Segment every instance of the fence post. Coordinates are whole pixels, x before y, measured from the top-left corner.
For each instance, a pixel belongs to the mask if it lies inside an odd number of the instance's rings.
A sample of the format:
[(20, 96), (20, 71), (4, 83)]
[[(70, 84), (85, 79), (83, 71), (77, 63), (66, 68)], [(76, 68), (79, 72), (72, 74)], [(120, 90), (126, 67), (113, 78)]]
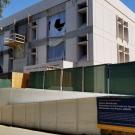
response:
[(82, 92), (84, 92), (84, 67), (82, 67)]
[(62, 92), (63, 88), (63, 69), (61, 69), (60, 80), (60, 89)]
[(45, 90), (45, 71), (44, 69), (43, 80), (43, 90)]

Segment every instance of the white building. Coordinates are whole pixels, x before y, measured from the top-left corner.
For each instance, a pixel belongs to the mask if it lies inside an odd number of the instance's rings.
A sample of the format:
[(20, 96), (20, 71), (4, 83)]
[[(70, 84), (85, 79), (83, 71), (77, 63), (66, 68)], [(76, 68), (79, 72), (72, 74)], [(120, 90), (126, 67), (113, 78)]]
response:
[(119, 0), (44, 0), (34, 5), (11, 16), (0, 21), (1, 29), (0, 42), (1, 42), (0, 46), (1, 52), (0, 63), (3, 68), (3, 72), (29, 70), (41, 68), (47, 65), (65, 68), (66, 67), (92, 65), (102, 64), (109, 63), (121, 63), (131, 61), (135, 61), (135, 14), (130, 10)]

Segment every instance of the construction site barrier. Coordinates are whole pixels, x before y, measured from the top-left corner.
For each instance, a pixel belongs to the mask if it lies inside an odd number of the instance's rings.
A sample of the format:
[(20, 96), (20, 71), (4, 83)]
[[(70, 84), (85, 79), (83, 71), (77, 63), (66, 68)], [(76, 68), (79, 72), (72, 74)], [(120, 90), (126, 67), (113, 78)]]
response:
[(63, 69), (48, 71), (38, 72), (34, 72), (30, 73), (30, 88), (50, 89), (64, 90), (69, 91), (73, 91), (92, 92), (101, 93), (120, 94), (135, 95), (135, 62), (129, 62), (131, 63), (115, 64), (101, 65), (93, 66), (81, 67), (75, 68)]
[(109, 73), (109, 93), (116, 94), (120, 94), (135, 95), (135, 62), (130, 62), (132, 63), (120, 64), (113, 64), (108, 66), (109, 68), (108, 75)]
[(30, 75), (30, 79), (29, 84), (30, 82), (30, 88), (49, 89), (60, 90), (73, 91), (77, 91), (82, 92), (80, 91), (91, 92), (99, 92), (104, 93), (106, 90), (106, 67), (105, 65), (101, 65), (101, 66), (86, 67), (82, 67), (65, 69), (54, 70), (38, 72), (31, 72)]
[(96, 102), (96, 98), (88, 98), (84, 99), (72, 99), (68, 100), (50, 101), (34, 103), (17, 104), (13, 104), (0, 107), (0, 124), (5, 125), (18, 127), (31, 129), (38, 130), (48, 131), (61, 133), (81, 135), (82, 134), (94, 134), (98, 135), (100, 134), (100, 130), (96, 127), (97, 125), (97, 113)]
[(29, 74), (25, 73), (11, 72), (13, 73), (6, 73), (0, 74), (0, 88), (27, 88), (28, 87), (29, 79)]

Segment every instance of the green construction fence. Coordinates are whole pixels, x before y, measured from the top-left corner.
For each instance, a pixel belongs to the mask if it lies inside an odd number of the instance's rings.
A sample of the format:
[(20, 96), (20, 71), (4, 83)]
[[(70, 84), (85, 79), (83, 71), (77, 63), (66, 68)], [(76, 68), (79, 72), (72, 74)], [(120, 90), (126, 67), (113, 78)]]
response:
[(56, 90), (60, 90), (61, 88), (60, 89), (61, 80), (60, 82), (61, 78), (61, 70), (52, 70), (48, 71), (45, 71), (44, 74), (44, 79), (43, 84), (44, 82), (44, 88), (47, 89)]
[(10, 88), (12, 84), (12, 82), (11, 77), (12, 79), (12, 73), (1, 73), (0, 76), (0, 88)]
[(131, 63), (117, 64), (113, 64), (109, 65), (109, 84), (108, 82), (109, 88), (109, 93), (116, 94), (120, 94), (135, 95), (135, 62), (129, 62)]
[(79, 68), (75, 68), (65, 69), (63, 71), (63, 78), (62, 85), (62, 89), (68, 91), (82, 91), (82, 69), (80, 66)]
[(30, 77), (29, 84), (30, 88), (43, 89), (52, 89), (59, 90), (60, 88), (60, 78), (61, 70), (51, 70), (49, 71), (44, 71), (32, 72), (30, 73)]
[(11, 80), (9, 79), (0, 79), (0, 88), (10, 88), (11, 86)]
[(43, 89), (43, 78), (44, 74), (43, 73), (45, 72), (40, 71), (42, 72), (31, 72), (30, 75), (29, 84), (30, 88)]
[(73, 68), (58, 70), (53, 70), (42, 72), (34, 72), (30, 73), (30, 87), (33, 88), (58, 90), (73, 91), (77, 91), (82, 92), (80, 91), (89, 92), (98, 92), (102, 93), (106, 92), (107, 85), (106, 74), (106, 65), (99, 65), (101, 66), (97, 66), (83, 67)]
[(84, 67), (84, 91), (87, 92), (91, 92), (102, 93), (106, 93), (107, 91), (107, 65), (100, 65), (96, 66), (92, 66)]

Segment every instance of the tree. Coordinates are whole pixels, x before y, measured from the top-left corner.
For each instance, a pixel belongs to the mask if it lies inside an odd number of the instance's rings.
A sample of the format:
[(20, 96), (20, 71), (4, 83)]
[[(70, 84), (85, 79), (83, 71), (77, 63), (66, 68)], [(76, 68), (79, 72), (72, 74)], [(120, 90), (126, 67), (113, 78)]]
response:
[(3, 8), (5, 8), (6, 5), (9, 4), (10, 0), (0, 0), (0, 16), (2, 16)]

